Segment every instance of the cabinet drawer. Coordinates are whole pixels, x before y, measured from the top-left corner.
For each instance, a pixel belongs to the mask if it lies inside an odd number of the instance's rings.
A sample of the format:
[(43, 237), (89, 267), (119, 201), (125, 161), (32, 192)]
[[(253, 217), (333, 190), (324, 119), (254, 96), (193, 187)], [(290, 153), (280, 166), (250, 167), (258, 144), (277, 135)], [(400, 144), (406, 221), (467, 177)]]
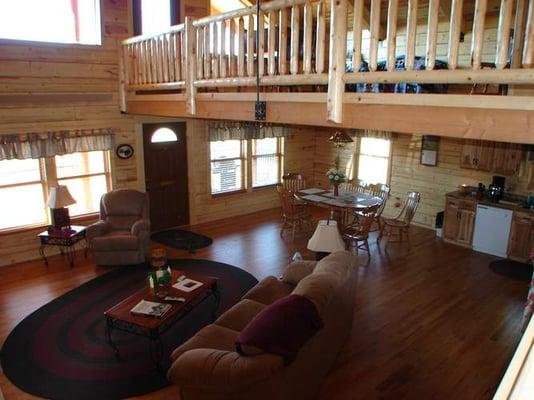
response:
[(449, 207), (457, 208), (461, 210), (466, 210), (475, 211), (476, 207), (476, 205), (474, 201), (456, 199), (454, 198), (447, 198), (446, 206)]

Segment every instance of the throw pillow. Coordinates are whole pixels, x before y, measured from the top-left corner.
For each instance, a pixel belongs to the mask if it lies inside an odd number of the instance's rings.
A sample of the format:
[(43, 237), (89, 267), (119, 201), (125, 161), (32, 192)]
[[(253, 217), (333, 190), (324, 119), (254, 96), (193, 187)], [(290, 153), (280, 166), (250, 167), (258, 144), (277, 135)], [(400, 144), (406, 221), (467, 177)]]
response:
[(258, 355), (258, 350), (283, 356), (286, 365), (293, 361), (301, 348), (323, 325), (322, 321), (313, 302), (303, 296), (293, 294), (280, 299), (268, 306), (255, 316), (245, 328), (241, 331), (236, 340), (236, 350), (243, 355)]

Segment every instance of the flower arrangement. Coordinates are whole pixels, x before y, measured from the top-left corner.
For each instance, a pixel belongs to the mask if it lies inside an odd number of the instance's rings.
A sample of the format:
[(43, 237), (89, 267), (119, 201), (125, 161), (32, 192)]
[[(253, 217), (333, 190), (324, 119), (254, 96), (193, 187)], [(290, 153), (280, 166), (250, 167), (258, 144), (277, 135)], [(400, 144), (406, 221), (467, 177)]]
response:
[(327, 171), (326, 175), (328, 178), (331, 184), (336, 185), (338, 185), (346, 181), (346, 174), (342, 171), (336, 168), (331, 168)]

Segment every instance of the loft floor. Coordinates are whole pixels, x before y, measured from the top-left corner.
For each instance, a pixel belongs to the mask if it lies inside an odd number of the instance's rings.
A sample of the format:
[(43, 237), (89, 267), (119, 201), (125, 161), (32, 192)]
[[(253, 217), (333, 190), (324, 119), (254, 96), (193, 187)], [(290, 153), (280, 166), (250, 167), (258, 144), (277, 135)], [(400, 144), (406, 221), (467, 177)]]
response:
[[(371, 241), (372, 262), (360, 268), (353, 333), (338, 359), (336, 367), (325, 380), (319, 398), (341, 400), (386, 398), (397, 399), (487, 399), (491, 398), (519, 340), (519, 326), (523, 305), (528, 288), (526, 283), (509, 280), (490, 271), (487, 264), (495, 258), (435, 240), (433, 231), (412, 227), (411, 250), (392, 243), (386, 252)], [(279, 238), (279, 210), (269, 210), (247, 216), (196, 226), (193, 230), (214, 237), (214, 244), (191, 255), (184, 251), (169, 249), (170, 257), (205, 258), (236, 265), (252, 273), (259, 279), (268, 275), (279, 275), (295, 250), (301, 251), (308, 259), (313, 255), (305, 250), (306, 239), (300, 236), (293, 244)], [(90, 258), (85, 261), (79, 253), (73, 270), (58, 256), (51, 258), (49, 268), (38, 261), (3, 267), (0, 283), (0, 341), (4, 341), (11, 329), (27, 315), (46, 302), (109, 270), (95, 266)], [(34, 397), (18, 390), (0, 373), (0, 384), (6, 400), (30, 399)], [(173, 387), (141, 397), (148, 400), (178, 398)]]

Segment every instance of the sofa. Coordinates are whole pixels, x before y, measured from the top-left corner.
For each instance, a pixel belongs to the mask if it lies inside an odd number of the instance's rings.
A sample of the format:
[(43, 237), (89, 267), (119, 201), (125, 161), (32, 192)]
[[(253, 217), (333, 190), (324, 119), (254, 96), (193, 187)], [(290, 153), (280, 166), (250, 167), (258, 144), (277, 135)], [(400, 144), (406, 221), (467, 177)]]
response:
[(135, 190), (125, 189), (118, 189), (102, 195), (100, 206), (100, 220), (88, 227), (86, 231), (86, 237), (89, 249), (93, 252), (96, 264), (107, 266), (138, 264), (145, 261), (149, 252), (150, 230), (148, 194)]
[[(167, 374), (169, 380), (178, 386), (181, 400), (235, 399), (274, 400), (284, 400), (313, 399), (318, 394), (322, 379), (334, 365), (337, 356), (349, 336), (352, 324), (357, 276), (357, 256), (347, 251), (333, 253), (319, 261), (297, 261), (289, 264), (281, 278), (267, 277), (250, 290), (238, 303), (224, 313), (212, 324), (206, 326), (190, 339), (174, 350), (171, 356), (172, 364)], [(312, 301), (324, 325), (299, 350), (295, 359), (288, 365), (280, 355), (263, 352), (253, 355), (243, 355), (236, 351), (236, 339), (241, 331), (250, 323), (257, 314), (274, 302), (292, 294), (301, 295)]]

